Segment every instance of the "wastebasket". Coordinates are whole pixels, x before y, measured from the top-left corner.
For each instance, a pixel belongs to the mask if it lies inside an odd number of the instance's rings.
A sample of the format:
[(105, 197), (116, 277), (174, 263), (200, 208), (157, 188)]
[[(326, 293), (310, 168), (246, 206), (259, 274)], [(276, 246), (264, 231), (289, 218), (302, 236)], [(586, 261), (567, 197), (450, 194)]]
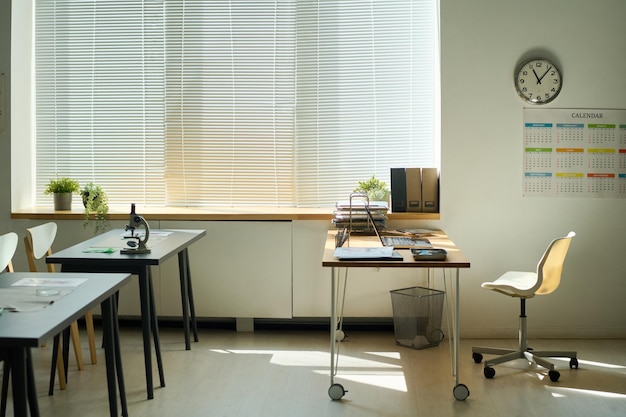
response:
[(412, 287), (390, 291), (392, 303), (395, 336), (397, 344), (417, 349), (421, 349), (436, 346), (443, 340), (444, 334), (441, 328), (442, 315), (445, 292), (439, 290), (421, 287)]

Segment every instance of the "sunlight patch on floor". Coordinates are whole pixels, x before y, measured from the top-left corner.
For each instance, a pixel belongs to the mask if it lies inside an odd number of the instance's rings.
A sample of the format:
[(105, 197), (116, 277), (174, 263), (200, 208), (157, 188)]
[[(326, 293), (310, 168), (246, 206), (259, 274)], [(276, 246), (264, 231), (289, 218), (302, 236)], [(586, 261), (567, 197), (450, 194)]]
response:
[(568, 397), (574, 395), (587, 395), (606, 398), (621, 399), (626, 399), (626, 395), (618, 393), (614, 393), (605, 391), (600, 391), (581, 389), (557, 387), (549, 386), (545, 388), (552, 392), (553, 397)]

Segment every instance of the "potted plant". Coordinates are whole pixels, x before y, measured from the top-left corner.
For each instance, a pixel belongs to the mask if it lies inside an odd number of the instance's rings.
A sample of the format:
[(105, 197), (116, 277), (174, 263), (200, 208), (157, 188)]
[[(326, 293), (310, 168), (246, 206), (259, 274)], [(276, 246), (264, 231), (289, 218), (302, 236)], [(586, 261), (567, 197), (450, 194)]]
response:
[(71, 210), (72, 194), (79, 191), (80, 187), (77, 181), (67, 177), (57, 177), (55, 179), (51, 179), (44, 192), (46, 195), (53, 194), (54, 204), (54, 210)]
[(389, 201), (390, 191), (386, 183), (379, 180), (373, 174), (370, 179), (366, 181), (359, 182), (357, 187), (353, 192), (360, 192), (365, 193), (368, 197), (370, 201), (382, 201), (387, 202)]
[(92, 182), (88, 182), (80, 191), (85, 209), (84, 214), (83, 228), (87, 228), (90, 219), (90, 215), (93, 213), (95, 221), (94, 234), (104, 230), (108, 227), (108, 196), (101, 186), (96, 185)]

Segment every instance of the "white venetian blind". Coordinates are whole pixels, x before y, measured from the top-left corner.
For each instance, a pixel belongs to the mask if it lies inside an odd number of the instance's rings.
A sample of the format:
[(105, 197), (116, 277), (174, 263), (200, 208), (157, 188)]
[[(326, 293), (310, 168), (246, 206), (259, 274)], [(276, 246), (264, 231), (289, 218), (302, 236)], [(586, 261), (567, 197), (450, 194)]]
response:
[(82, 185), (91, 181), (103, 186), (113, 203), (134, 202), (159, 205), (165, 201), (162, 167), (165, 163), (163, 117), (164, 76), (163, 65), (163, 2), (155, 0), (104, 1), (100, 0), (36, 0), (36, 110), (37, 114), (36, 137), (36, 204), (49, 204), (51, 199), (42, 194), (49, 179), (56, 175), (76, 178)]
[(358, 183), (375, 175), (389, 184), (391, 167), (415, 167), (438, 166), (435, 156), (435, 107), (437, 44), (437, 8), (435, 0), (344, 0), (303, 2), (298, 11), (297, 76), (297, 96), (296, 181), (298, 185), (297, 200), (301, 206), (330, 205), (341, 196), (345, 199)]
[(47, 180), (57, 174), (99, 183), (106, 189), (112, 203), (134, 202), (146, 205), (191, 206), (327, 206), (347, 196), (358, 183), (374, 174), (388, 182), (390, 166), (435, 166), (435, 111), (437, 32), (436, 0), (352, 0), (330, 1), (294, 0), (36, 0), (37, 197), (39, 206), (51, 201), (42, 195)]
[(166, 90), (167, 116), (166, 160), (167, 205), (217, 206), (244, 205), (293, 206), (293, 177), (294, 45), (295, 30), (294, 23), (295, 1), (258, 0), (254, 1), (183, 0), (168, 3), (166, 27), (167, 86)]

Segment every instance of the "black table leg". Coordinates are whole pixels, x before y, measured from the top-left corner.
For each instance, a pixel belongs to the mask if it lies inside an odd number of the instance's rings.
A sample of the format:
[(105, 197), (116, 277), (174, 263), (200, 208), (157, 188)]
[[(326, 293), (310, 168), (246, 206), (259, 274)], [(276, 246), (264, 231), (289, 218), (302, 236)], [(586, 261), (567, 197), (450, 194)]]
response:
[(188, 304), (189, 297), (188, 290), (189, 286), (188, 267), (187, 263), (188, 259), (185, 255), (185, 250), (178, 253), (179, 269), (179, 273), (181, 293), (182, 308), (185, 345), (186, 350), (191, 350), (190, 341), (190, 334), (189, 311), (189, 302)]
[(150, 278), (149, 271), (150, 266), (145, 266), (138, 275), (139, 279), (140, 300), (143, 338), (144, 354), (145, 369), (147, 389), (147, 395), (148, 399), (154, 399), (153, 388), (152, 362), (151, 353), (151, 343), (150, 339), (151, 327), (151, 311), (150, 288), (149, 282)]
[(153, 285), (151, 273), (149, 269), (148, 274), (149, 277), (148, 282), (150, 298), (151, 318), (152, 331), (158, 370), (160, 381), (160, 386), (165, 388), (165, 383), (162, 358), (161, 356), (160, 343), (158, 324), (158, 318), (156, 313), (156, 309), (154, 297)]
[(120, 399), (122, 411), (122, 417), (128, 417), (128, 410), (126, 398), (124, 377), (123, 372), (121, 352), (120, 344), (118, 315), (117, 311), (118, 301), (116, 296), (115, 298), (111, 303), (113, 322), (114, 340), (116, 364), (117, 378), (119, 389)]
[(194, 342), (198, 342), (198, 332), (193, 293), (192, 286), (192, 281), (191, 277), (190, 268), (189, 255), (188, 248), (185, 248), (184, 250), (186, 261), (187, 282), (188, 286), (188, 293), (189, 305), (191, 316), (191, 321), (194, 337)]
[(54, 393), (54, 387), (56, 376), (56, 372), (59, 352), (60, 344), (60, 333), (53, 337), (53, 344), (52, 361), (51, 365), (50, 378), (48, 395), (52, 396)]
[(27, 380), (26, 348), (11, 348), (9, 351), (9, 358), (12, 375), (12, 389), (13, 397), (14, 417), (27, 417), (27, 408), (26, 404), (28, 395)]
[(30, 348), (26, 348), (26, 357), (27, 379), (28, 399), (31, 417), (40, 417), (37, 398), (34, 371), (32, 359), (32, 353)]
[(118, 412), (117, 409), (116, 371), (117, 367), (116, 362), (115, 335), (113, 321), (114, 321), (113, 316), (111, 299), (109, 298), (101, 303), (102, 314), (103, 340), (105, 353), (105, 357), (107, 380), (110, 414), (111, 417), (117, 417)]

